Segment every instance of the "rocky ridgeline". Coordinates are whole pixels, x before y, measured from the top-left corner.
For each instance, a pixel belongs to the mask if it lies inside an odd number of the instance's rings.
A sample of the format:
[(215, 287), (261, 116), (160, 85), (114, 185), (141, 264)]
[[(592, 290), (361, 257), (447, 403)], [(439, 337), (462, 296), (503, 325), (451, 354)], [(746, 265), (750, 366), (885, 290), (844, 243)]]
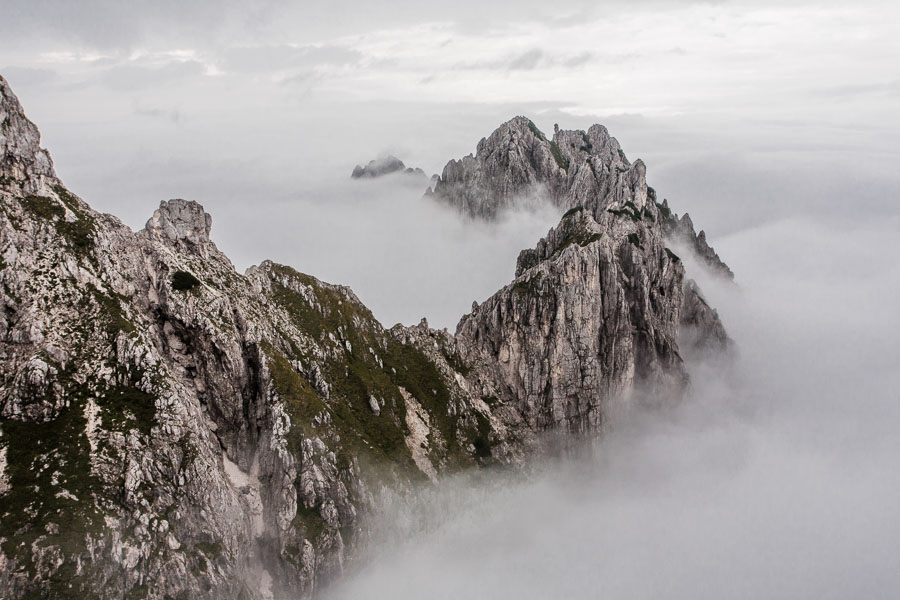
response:
[(646, 184), (646, 167), (641, 159), (630, 163), (618, 142), (603, 125), (594, 125), (586, 131), (555, 129), (552, 139), (548, 139), (529, 118), (517, 117), (505, 123), (477, 145), (476, 153), (447, 163), (440, 178), (425, 194), (451, 205), (473, 218), (492, 219), (505, 210), (547, 201), (565, 210), (581, 207), (596, 215), (605, 210), (649, 210), (655, 214), (654, 205), (662, 211), (662, 219), (666, 235), (686, 245), (716, 272), (732, 279), (733, 274), (707, 243), (704, 232), (696, 233), (688, 214), (678, 220), (665, 203), (656, 205), (656, 192)]
[(490, 464), (519, 464), (539, 447), (537, 434), (543, 430), (594, 431), (602, 422), (607, 403), (646, 393), (663, 402), (675, 400), (687, 381), (678, 343), (717, 349), (728, 344), (723, 327), (666, 243), (675, 218), (647, 190), (641, 163), (629, 164), (602, 127), (586, 134), (598, 164), (578, 170), (560, 142), (582, 137), (577, 131), (554, 136), (563, 158), (521, 119), (502, 126), (490, 140), (529, 136), (515, 163), (495, 152), (479, 166), (464, 158), (457, 177), (446, 172), (435, 194), (458, 194), (477, 215), (479, 202), (503, 206), (536, 182), (577, 203), (536, 247), (520, 254), (514, 281), (461, 319), (456, 335), (419, 325), (385, 330), (349, 288), (329, 284), (268, 261), (240, 275), (210, 239), (212, 219), (196, 202), (163, 201), (143, 230), (135, 233), (113, 216), (99, 214), (63, 186), (5, 80), (0, 78), (3, 156), (0, 165), (0, 555), (0, 597), (211, 598), (311, 597), (352, 563), (366, 544), (374, 507), (448, 471)]

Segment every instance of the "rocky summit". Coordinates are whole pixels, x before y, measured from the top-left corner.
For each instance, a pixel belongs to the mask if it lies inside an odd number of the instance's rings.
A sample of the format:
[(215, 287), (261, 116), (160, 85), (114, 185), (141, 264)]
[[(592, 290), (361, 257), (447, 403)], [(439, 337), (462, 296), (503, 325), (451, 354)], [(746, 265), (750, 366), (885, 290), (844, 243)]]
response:
[(646, 185), (646, 166), (640, 159), (630, 163), (617, 140), (601, 125), (594, 125), (586, 131), (555, 129), (551, 140), (529, 119), (521, 116), (511, 119), (477, 144), (476, 154), (449, 161), (434, 186), (425, 194), (453, 206), (470, 217), (492, 219), (502, 211), (541, 202), (548, 202), (565, 210), (585, 208), (594, 213), (604, 209), (644, 211), (655, 214), (661, 210), (663, 230), (667, 237), (686, 246), (717, 274), (733, 280), (733, 274), (706, 241), (705, 232), (696, 233), (689, 214), (678, 218), (672, 214), (665, 200), (658, 205), (656, 191)]
[(546, 194), (569, 211), (544, 239), (519, 255), (514, 280), (462, 318), (455, 334), (420, 325), (385, 329), (350, 290), (268, 261), (239, 274), (211, 239), (212, 219), (197, 202), (163, 201), (138, 233), (115, 217), (98, 213), (64, 186), (6, 81), (0, 78), (0, 577), (0, 598), (312, 598), (359, 558), (380, 504), (456, 469), (522, 464), (541, 447), (541, 431), (594, 432), (601, 426), (610, 403), (647, 397), (674, 403), (689, 380), (682, 358), (685, 347), (719, 350), (729, 345), (725, 329), (668, 244), (676, 236), (698, 240), (690, 249), (709, 262), (718, 257), (683, 219), (679, 221), (646, 185), (644, 163), (631, 163), (602, 126), (545, 137), (528, 119), (515, 118), (478, 144), (478, 155), (449, 163), (432, 194), (474, 215), (490, 216), (532, 194)]

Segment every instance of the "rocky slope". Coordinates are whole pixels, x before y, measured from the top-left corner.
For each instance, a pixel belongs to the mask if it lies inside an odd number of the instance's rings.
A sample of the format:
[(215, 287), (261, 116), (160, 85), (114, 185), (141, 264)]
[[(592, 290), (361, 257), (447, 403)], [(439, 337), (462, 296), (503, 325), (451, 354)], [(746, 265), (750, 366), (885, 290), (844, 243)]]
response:
[[(715, 273), (732, 280), (733, 274), (706, 241), (705, 233), (696, 234), (689, 216), (677, 217), (646, 183), (646, 167), (640, 159), (630, 163), (616, 139), (600, 124), (583, 131), (556, 130), (550, 140), (527, 117), (515, 117), (478, 143), (476, 154), (450, 161), (429, 196), (452, 205), (475, 218), (494, 218), (499, 212), (535, 201), (548, 201), (568, 211), (560, 224), (533, 250), (523, 251), (519, 258), (515, 281), (461, 321), (458, 330), (461, 338), (479, 347), (481, 358), (503, 374), (508, 390), (531, 410), (536, 406), (550, 407), (550, 423), (571, 422), (572, 409), (579, 419), (595, 409), (581, 405), (589, 390), (604, 389), (604, 398), (632, 388), (634, 378), (659, 389), (670, 389), (682, 376), (676, 337), (696, 353), (715, 351), (730, 344), (723, 326), (695, 283), (685, 277), (680, 259), (668, 246), (674, 242), (692, 252)], [(552, 371), (573, 358), (573, 345), (588, 353), (587, 368), (572, 379), (554, 379)], [(599, 414), (587, 419), (592, 426)]]
[[(648, 198), (641, 165), (578, 184), (580, 202), (535, 248), (520, 254), (515, 281), (462, 319), (456, 336), (426, 326), (383, 328), (348, 288), (329, 284), (268, 261), (240, 275), (210, 239), (212, 219), (196, 202), (164, 201), (138, 233), (110, 215), (99, 214), (64, 187), (7, 83), (0, 77), (0, 360), (0, 597), (209, 598), (310, 597), (341, 572), (367, 542), (368, 520), (379, 501), (458, 468), (495, 463), (517, 464), (535, 448), (540, 430), (587, 431), (601, 425), (605, 403), (645, 392), (658, 399), (675, 398), (687, 380), (677, 345), (683, 328), (693, 328), (692, 344), (722, 344), (727, 339), (715, 313), (686, 281), (680, 260), (666, 246), (663, 210)], [(498, 177), (511, 195), (523, 190), (500, 161), (467, 197), (487, 199)], [(597, 146), (618, 147), (601, 129), (591, 128)], [(567, 175), (556, 170), (560, 194)], [(552, 168), (541, 154), (534, 163)]]

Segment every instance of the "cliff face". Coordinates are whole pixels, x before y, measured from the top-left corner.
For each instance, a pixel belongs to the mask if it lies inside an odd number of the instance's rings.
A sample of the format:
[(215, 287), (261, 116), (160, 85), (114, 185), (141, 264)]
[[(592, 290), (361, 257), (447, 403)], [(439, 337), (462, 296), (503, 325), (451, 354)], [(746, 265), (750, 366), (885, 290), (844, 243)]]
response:
[(602, 423), (604, 403), (642, 390), (660, 398), (677, 396), (687, 381), (676, 341), (682, 298), (683, 267), (666, 247), (658, 229), (643, 222), (654, 218), (649, 210), (637, 221), (607, 212), (598, 221), (585, 209), (572, 209), (537, 247), (520, 253), (516, 279), (460, 321), (457, 333), (469, 359), (480, 366), (486, 378), (497, 380), (496, 395), (503, 403), (513, 405), (530, 427), (541, 429), (558, 427), (577, 432), (595, 429)]
[[(462, 319), (456, 336), (420, 325), (385, 330), (351, 291), (267, 261), (240, 275), (210, 239), (212, 220), (199, 204), (182, 200), (163, 201), (143, 230), (135, 233), (113, 216), (98, 214), (57, 180), (35, 129), (1, 78), (3, 126), (0, 203), (0, 596), (219, 598), (309, 597), (343, 570), (367, 537), (367, 518), (381, 495), (397, 495), (448, 470), (490, 463), (517, 463), (535, 447), (537, 430), (591, 431), (603, 422), (603, 404), (644, 389), (662, 397), (677, 395), (686, 380), (676, 344), (688, 311), (706, 344), (725, 332), (714, 313), (684, 281), (683, 267), (665, 244), (660, 208), (649, 200), (639, 162), (578, 185), (584, 201), (535, 247), (520, 254), (515, 281)], [(524, 189), (498, 154), (491, 176), (472, 183), (473, 197), (490, 192), (499, 177), (509, 199)], [(558, 192), (571, 175), (547, 162), (543, 142), (525, 126), (533, 139), (529, 161), (558, 179)], [(592, 138), (611, 160), (624, 160), (603, 128), (592, 128)]]
[(605, 128), (597, 124), (586, 131), (555, 131), (552, 140), (543, 135), (529, 119), (516, 117), (479, 142), (476, 154), (449, 163), (431, 195), (475, 217), (488, 218), (537, 196), (569, 210), (560, 223), (535, 249), (521, 252), (514, 281), (461, 320), (456, 334), (486, 372), (499, 374), (498, 396), (513, 404), (531, 426), (581, 430), (595, 428), (602, 419), (602, 403), (608, 399), (625, 396), (637, 387), (656, 396), (676, 394), (686, 380), (678, 345), (679, 335), (689, 351), (718, 351), (730, 343), (715, 311), (706, 303), (694, 281), (685, 278), (680, 258), (666, 246), (673, 240), (684, 244), (714, 270), (733, 278), (731, 272), (707, 244), (703, 231), (698, 237), (687, 214), (679, 220), (646, 184), (646, 169), (641, 160), (631, 163)]
[(0, 185), (26, 193), (31, 193), (41, 187), (43, 180), (55, 178), (52, 162), (48, 152), (40, 148), (40, 134), (36, 126), (26, 118), (19, 102), (4, 78), (0, 75)]

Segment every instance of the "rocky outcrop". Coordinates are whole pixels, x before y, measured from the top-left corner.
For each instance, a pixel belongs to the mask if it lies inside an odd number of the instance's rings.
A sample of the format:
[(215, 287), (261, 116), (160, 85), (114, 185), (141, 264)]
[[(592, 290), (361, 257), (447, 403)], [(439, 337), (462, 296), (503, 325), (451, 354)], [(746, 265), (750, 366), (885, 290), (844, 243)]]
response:
[[(349, 288), (329, 284), (268, 260), (241, 275), (210, 238), (212, 219), (197, 202), (163, 201), (142, 230), (135, 233), (113, 216), (99, 214), (58, 182), (33, 126), (4, 86), (5, 138), (0, 212), (0, 597), (309, 598), (346, 569), (368, 538), (368, 520), (382, 497), (401, 502), (405, 490), (459, 468), (495, 463), (518, 464), (536, 448), (539, 430), (593, 431), (603, 422), (605, 403), (643, 393), (664, 399), (676, 396), (686, 381), (677, 343), (687, 321), (707, 343), (725, 335), (717, 316), (685, 280), (680, 260), (667, 248), (660, 206), (648, 200), (641, 163), (628, 164), (602, 128), (590, 130), (599, 162), (609, 157), (618, 166), (575, 184), (582, 199), (536, 247), (520, 254), (515, 280), (461, 320), (456, 336), (421, 324), (385, 330)], [(491, 172), (472, 177), (474, 199), (502, 187), (510, 199), (522, 190), (513, 163), (498, 155)], [(544, 142), (524, 125), (532, 137), (528, 161), (560, 179), (558, 192), (571, 173), (548, 166)], [(519, 129), (502, 134), (512, 140), (527, 135)]]
[(652, 209), (645, 210), (638, 221), (606, 211), (597, 219), (586, 209), (572, 209), (535, 249), (521, 252), (514, 281), (461, 319), (456, 334), (483, 380), (492, 382), (491, 395), (533, 429), (561, 428), (573, 432), (595, 431), (602, 423), (607, 402), (641, 393), (662, 401), (678, 397), (687, 380), (676, 342), (682, 305), (683, 267), (667, 248), (659, 229), (652, 226)]
[[(564, 210), (582, 206), (595, 214), (608, 208), (641, 211), (648, 204), (657, 204), (656, 192), (646, 184), (646, 167), (640, 159), (630, 163), (618, 142), (603, 125), (594, 125), (586, 131), (556, 129), (549, 140), (530, 119), (516, 116), (478, 143), (476, 153), (447, 163), (441, 177), (426, 195), (452, 205), (471, 217), (492, 219), (500, 212), (536, 202), (549, 202)], [(732, 280), (733, 273), (708, 244), (705, 232), (696, 233), (689, 215), (677, 218), (664, 200), (654, 211), (660, 213), (666, 235), (674, 242), (694, 252), (713, 272)]]
[(713, 273), (727, 280), (734, 280), (734, 274), (728, 266), (721, 259), (712, 247), (708, 244), (705, 231), (696, 232), (689, 214), (685, 214), (679, 218), (673, 216), (666, 224), (668, 233), (676, 243), (681, 244), (695, 255), (701, 263)]
[(590, 208), (615, 204), (622, 206), (629, 202), (641, 209), (646, 201), (645, 167), (641, 161), (629, 162), (617, 142), (602, 125), (594, 125), (587, 132), (556, 130), (552, 139), (548, 138), (526, 117), (517, 117), (502, 125), (489, 136), (478, 143), (476, 154), (449, 161), (431, 195), (439, 200), (453, 205), (472, 217), (493, 218), (500, 212), (536, 200), (547, 200), (564, 210), (582, 206)]
[[(683, 330), (682, 343), (686, 349), (709, 352), (728, 347), (728, 338), (715, 310), (709, 307), (693, 280), (686, 278), (680, 257), (667, 246), (673, 242), (687, 247), (724, 276), (734, 277), (706, 242), (705, 233), (696, 234), (688, 215), (679, 220), (646, 183), (646, 168), (640, 159), (632, 163), (605, 127), (596, 124), (586, 131), (555, 130), (551, 141), (526, 117), (515, 117), (478, 143), (476, 155), (449, 162), (431, 196), (453, 205), (472, 217), (487, 218), (536, 198), (569, 210), (561, 222), (536, 248), (520, 254), (515, 281), (461, 320), (457, 334), (480, 348), (480, 360), (506, 376), (503, 396), (516, 399), (531, 425), (560, 425), (578, 429), (598, 424), (602, 399), (622, 396), (636, 381), (659, 390), (677, 390), (683, 377), (676, 330)], [(582, 405), (588, 396), (593, 404)]]
[(40, 135), (36, 126), (26, 117), (18, 100), (4, 78), (0, 75), (0, 188), (12, 189), (25, 194), (31, 193), (40, 188), (43, 181), (55, 179), (52, 161), (48, 152), (39, 147)]
[[(166, 201), (137, 235), (114, 218), (97, 214), (59, 184), (26, 198), (2, 194), (2, 380), (0, 387), (0, 447), (4, 452), (4, 491), (0, 528), (3, 567), (0, 582), (4, 597), (59, 591), (54, 585), (74, 585), (80, 595), (116, 597), (140, 587), (153, 599), (185, 593), (198, 597), (268, 597), (256, 584), (263, 578), (272, 594), (308, 596), (344, 568), (349, 549), (366, 533), (363, 516), (382, 488), (400, 489), (452, 465), (476, 464), (478, 460), (469, 450), (478, 436), (477, 409), (432, 341), (427, 354), (403, 339), (403, 329), (386, 332), (347, 287), (332, 286), (273, 263), (265, 263), (241, 276), (208, 238), (210, 218), (197, 204), (178, 200)], [(408, 446), (410, 410), (426, 423), (429, 450)]]
[(177, 251), (196, 252), (202, 256), (206, 255), (205, 251), (210, 241), (210, 234), (212, 223), (212, 219), (199, 204), (193, 201), (173, 200), (161, 202), (160, 206), (146, 223), (144, 233), (151, 239), (162, 243), (171, 247)]
[(420, 168), (407, 168), (403, 161), (391, 155), (388, 155), (377, 159), (371, 160), (366, 166), (358, 165), (352, 171), (351, 176), (353, 179), (370, 178), (375, 178), (380, 177), (394, 173), (398, 173), (425, 178), (425, 172)]

